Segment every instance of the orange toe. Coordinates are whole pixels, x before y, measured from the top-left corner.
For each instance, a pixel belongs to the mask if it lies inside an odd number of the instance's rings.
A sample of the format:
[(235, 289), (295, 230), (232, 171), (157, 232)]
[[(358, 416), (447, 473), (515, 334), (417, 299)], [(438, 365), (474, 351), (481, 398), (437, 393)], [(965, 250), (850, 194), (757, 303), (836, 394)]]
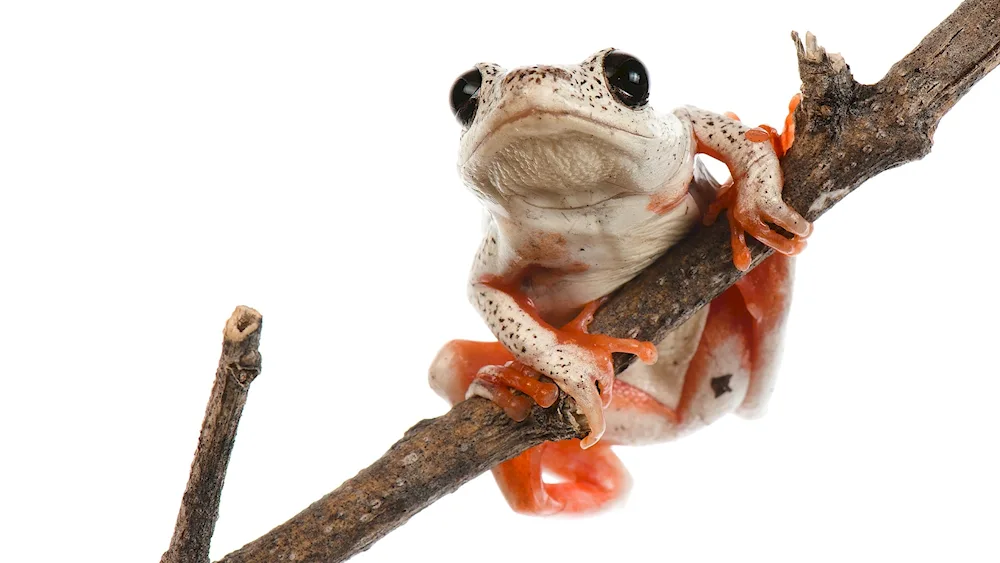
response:
[(802, 100), (802, 93), (796, 93), (791, 99), (788, 107), (789, 111), (785, 119), (784, 126), (784, 130), (779, 137), (779, 144), (780, 148), (779, 157), (788, 151), (794, 142), (795, 132), (795, 123), (794, 114), (796, 109)]
[[(626, 353), (636, 355), (639, 360), (647, 364), (655, 363), (657, 356), (657, 350), (654, 343), (632, 339), (617, 338), (599, 334), (590, 334), (587, 329), (597, 309), (607, 298), (604, 297), (586, 304), (578, 316), (558, 330), (559, 340), (589, 349), (594, 356), (602, 373), (595, 382), (599, 391), (602, 404), (606, 407), (610, 404), (612, 396), (611, 390), (615, 378), (611, 354), (616, 353)], [(584, 444), (588, 447), (595, 442), (585, 439)]]
[(530, 412), (532, 405), (531, 401), (525, 396), (516, 394), (510, 387), (496, 380), (490, 375), (483, 373), (488, 370), (486, 368), (476, 377), (475, 384), (486, 391), (490, 400), (502, 408), (509, 417), (518, 422), (525, 420)]
[(608, 353), (627, 353), (636, 355), (643, 362), (649, 364), (654, 363), (657, 357), (656, 348), (652, 343), (631, 339), (616, 338), (604, 335), (589, 333), (588, 328), (599, 306), (607, 300), (607, 295), (586, 304), (579, 314), (571, 321), (562, 327), (562, 332), (567, 335), (578, 344), (593, 348), (598, 348)]
[[(558, 398), (559, 390), (555, 383), (539, 381), (537, 372), (517, 361), (512, 361), (502, 366), (487, 366), (481, 369), (476, 377), (476, 382), (488, 390), (492, 400), (502, 408), (513, 420), (520, 421), (525, 419), (530, 411), (533, 402), (545, 408), (552, 406)], [(524, 395), (514, 394), (515, 389)]]
[(747, 130), (744, 134), (746, 139), (752, 142), (766, 142), (772, 139), (768, 131), (761, 126)]
[(744, 272), (750, 269), (752, 261), (752, 257), (745, 238), (745, 231), (738, 221), (733, 218), (731, 211), (727, 213), (731, 233), (731, 245), (732, 249), (734, 266), (739, 270)]

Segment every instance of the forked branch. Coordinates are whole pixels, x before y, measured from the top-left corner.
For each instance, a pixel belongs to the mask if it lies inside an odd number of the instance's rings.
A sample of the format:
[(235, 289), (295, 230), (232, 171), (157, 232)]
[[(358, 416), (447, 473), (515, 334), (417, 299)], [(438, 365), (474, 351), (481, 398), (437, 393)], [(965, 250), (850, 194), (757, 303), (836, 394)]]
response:
[[(785, 199), (812, 221), (866, 180), (883, 171), (927, 155), (940, 119), (964, 93), (1000, 62), (1000, 0), (967, 0), (875, 85), (857, 84), (841, 56), (826, 53), (808, 33), (804, 42), (794, 33), (804, 98), (796, 113), (796, 142), (781, 162), (785, 178)], [(431, 503), (497, 463), (513, 457), (542, 441), (581, 436), (588, 430), (565, 397), (549, 410), (536, 408), (525, 423), (512, 423), (493, 403), (477, 398), (456, 405), (447, 415), (417, 424), (377, 462), (285, 523), (222, 559), (224, 563), (279, 561), (342, 561), (361, 551)], [(590, 330), (610, 335), (656, 341), (734, 283), (742, 274), (732, 266), (728, 226), (723, 220), (690, 236), (618, 292), (600, 309)], [(751, 240), (754, 266), (772, 251)], [(619, 372), (629, 364), (630, 357), (619, 357), (615, 363)]]

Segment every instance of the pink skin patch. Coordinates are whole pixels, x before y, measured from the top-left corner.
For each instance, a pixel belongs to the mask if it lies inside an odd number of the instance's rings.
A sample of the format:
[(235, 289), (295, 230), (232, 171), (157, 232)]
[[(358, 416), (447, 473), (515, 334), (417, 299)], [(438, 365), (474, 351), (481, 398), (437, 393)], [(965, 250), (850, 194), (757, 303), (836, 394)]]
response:
[(674, 209), (683, 202), (688, 193), (686, 189), (679, 194), (665, 193), (657, 193), (652, 195), (646, 209), (657, 214), (662, 215)]

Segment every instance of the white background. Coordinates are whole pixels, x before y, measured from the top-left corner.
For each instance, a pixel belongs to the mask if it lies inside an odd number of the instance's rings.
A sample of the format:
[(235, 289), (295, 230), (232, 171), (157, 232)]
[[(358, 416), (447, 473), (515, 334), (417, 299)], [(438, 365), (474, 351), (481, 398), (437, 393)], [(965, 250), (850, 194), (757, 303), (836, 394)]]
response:
[[(48, 560), (157, 561), (169, 540), (216, 365), (223, 323), (238, 303), (262, 311), (264, 372), (253, 385), (230, 466), (212, 553), (218, 558), (282, 522), (375, 459), (413, 423), (447, 410), (425, 382), (426, 367), (440, 345), (451, 338), (489, 337), (464, 295), (465, 276), (478, 240), (480, 209), (454, 173), (459, 129), (446, 104), (453, 79), (480, 60), (516, 65), (578, 61), (609, 45), (640, 56), (651, 71), (651, 104), (663, 111), (685, 103), (738, 112), (746, 121), (779, 124), (798, 81), (790, 30), (813, 30), (828, 49), (843, 53), (860, 81), (874, 82), (958, 4), (948, 0), (901, 8), (874, 0), (741, 2), (618, 2), (549, 4), (472, 1), (448, 7), (323, 2), (5, 3), (0, 14), (0, 558), (7, 561)], [(999, 557), (997, 324), (997, 116), (1000, 76), (993, 74), (972, 90), (941, 123), (932, 155), (871, 180), (820, 220), (799, 265), (797, 293), (779, 386), (767, 417), (751, 422), (730, 418), (675, 444), (618, 450), (634, 477), (632, 496), (622, 507), (593, 518), (531, 518), (512, 514), (487, 475), (421, 513), (355, 560), (367, 562), (428, 558), (438, 561), (588, 560), (655, 561), (986, 561)]]

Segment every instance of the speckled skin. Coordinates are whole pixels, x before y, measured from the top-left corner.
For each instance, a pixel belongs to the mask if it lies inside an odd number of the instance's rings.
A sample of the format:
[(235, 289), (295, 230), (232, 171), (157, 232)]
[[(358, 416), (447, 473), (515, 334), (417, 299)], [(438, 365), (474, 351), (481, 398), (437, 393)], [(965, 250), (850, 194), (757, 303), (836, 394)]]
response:
[[(473, 263), (469, 289), (470, 299), (497, 338), (515, 359), (547, 376), (574, 398), (592, 427), (582, 446), (593, 446), (603, 435), (614, 444), (661, 442), (750, 404), (745, 414), (759, 413), (771, 388), (772, 366), (789, 297), (790, 265), (783, 256), (774, 276), (764, 280), (781, 302), (768, 311), (766, 338), (752, 333), (757, 326), (747, 312), (749, 301), (731, 304), (742, 317), (725, 318), (705, 308), (658, 346), (659, 360), (653, 365), (635, 365), (619, 376), (610, 405), (595, 384), (608, 377), (606, 365), (588, 347), (565, 342), (556, 328), (571, 319), (585, 304), (608, 294), (636, 275), (686, 234), (704, 215), (704, 204), (718, 184), (696, 180), (695, 152), (705, 152), (728, 163), (736, 184), (735, 206), (757, 220), (765, 219), (804, 237), (810, 225), (781, 201), (781, 173), (772, 144), (746, 140), (747, 126), (725, 116), (689, 107), (663, 114), (646, 105), (635, 110), (615, 101), (606, 84), (602, 62), (609, 48), (576, 65), (527, 67), (508, 72), (493, 64), (478, 64), (483, 77), (475, 119), (463, 133), (458, 161), (461, 177), (483, 202), (487, 212), (486, 235)], [(468, 394), (493, 398), (489, 386), (469, 381), (469, 364), (462, 357), (464, 343), (452, 343), (444, 348), (430, 369), (431, 386), (454, 402)], [(734, 338), (715, 338), (711, 364), (692, 375), (692, 362), (706, 363), (696, 353), (708, 330), (724, 335), (737, 322)], [(760, 381), (752, 383), (752, 355), (761, 365)], [(684, 391), (689, 381), (704, 379), (704, 389)]]

